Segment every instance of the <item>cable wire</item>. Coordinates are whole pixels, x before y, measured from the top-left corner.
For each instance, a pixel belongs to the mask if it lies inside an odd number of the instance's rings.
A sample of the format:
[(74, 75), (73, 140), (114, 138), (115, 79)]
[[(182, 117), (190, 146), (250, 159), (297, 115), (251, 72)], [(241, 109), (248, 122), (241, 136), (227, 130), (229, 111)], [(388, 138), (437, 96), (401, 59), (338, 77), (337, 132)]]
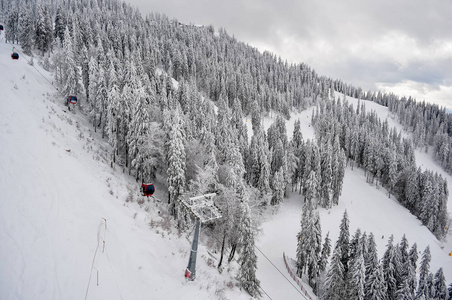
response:
[(299, 289), (294, 285), (292, 281), (287, 278), (279, 269), (262, 251), (255, 245), (255, 247), (271, 264), (292, 286), (296, 289), (296, 291), (306, 299), (309, 299), (302, 293), (301, 293)]
[[(304, 299), (308, 299), (299, 289), (299, 288), (294, 285), (292, 281), (288, 279), (272, 261), (255, 245), (253, 246), (263, 255), (265, 259), (269, 261), (272, 266), (280, 273), (301, 296), (303, 296)], [(260, 286), (259, 287), (265, 294), (268, 298), (272, 299), (264, 289)], [(213, 236), (212, 237), (220, 243), (222, 243), (217, 237)], [(238, 263), (237, 259), (232, 259), (235, 261)], [(230, 254), (230, 249), (229, 252)]]
[(26, 60), (28, 64), (36, 70), (45, 80), (55, 88), (57, 92), (58, 92), (64, 97), (65, 95), (55, 86), (54, 86), (53, 82), (49, 81), (34, 65), (34, 63), (32, 64), (30, 60), (27, 59), (25, 55), (24, 55), (13, 46), (13, 52), (16, 52)]
[[(299, 290), (276, 266), (256, 245), (254, 245), (257, 250), (263, 255), (265, 259), (267, 259), (276, 270), (296, 289), (298, 293), (304, 297), (305, 299), (309, 299), (303, 294)], [(31, 64), (29, 60), (21, 53), (17, 50), (14, 51), (16, 52), (22, 56), (26, 60), (28, 64), (34, 68), (44, 79), (48, 82), (64, 97), (62, 93), (58, 88), (54, 86), (53, 82), (49, 81), (33, 64)], [(97, 246), (93, 259), (93, 260), (90, 277), (89, 282), (91, 279), (92, 272), (94, 265), (94, 263), (98, 248)], [(264, 289), (260, 286), (259, 287), (264, 293), (268, 298), (272, 299)], [(89, 288), (89, 283), (86, 292), (85, 299), (87, 299), (88, 292)], [(119, 292), (119, 293), (122, 300), (122, 296), (119, 290), (117, 291)], [(219, 241), (215, 236), (214, 238), (218, 241)], [(108, 255), (107, 253), (107, 257), (109, 261)], [(110, 262), (110, 265), (112, 268), (111, 264)]]

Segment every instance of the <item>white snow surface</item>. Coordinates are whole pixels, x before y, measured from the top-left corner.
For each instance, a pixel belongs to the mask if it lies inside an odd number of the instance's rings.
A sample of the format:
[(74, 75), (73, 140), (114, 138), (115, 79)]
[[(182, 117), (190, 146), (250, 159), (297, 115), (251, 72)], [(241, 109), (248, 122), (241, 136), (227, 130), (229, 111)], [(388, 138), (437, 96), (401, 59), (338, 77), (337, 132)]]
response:
[[(377, 244), (378, 258), (382, 259), (390, 235), (394, 235), (394, 245), (400, 242), (405, 233), (410, 247), (416, 242), (419, 253), (418, 268), (423, 250), (429, 245), (432, 258), (429, 271), (434, 274), (442, 266), (448, 286), (452, 281), (452, 256), (448, 256), (452, 251), (452, 231), (451, 229), (445, 241), (438, 241), (432, 233), (413, 215), (396, 201), (392, 195), (390, 199), (386, 190), (367, 183), (362, 169), (347, 167), (344, 179), (343, 190), (338, 205), (329, 210), (319, 208), (323, 240), (329, 231), (333, 250), (339, 235), (339, 226), (345, 209), (349, 215), (351, 237), (359, 227), (362, 232), (373, 233)], [(257, 245), (276, 266), (289, 280), (284, 279), (262, 254), (258, 252), (258, 277), (261, 281), (261, 285), (273, 299), (275, 294), (282, 299), (304, 299), (290, 283), (291, 279), (285, 268), (282, 252), (292, 259), (296, 258), (297, 241), (296, 236), (300, 229), (303, 197), (294, 191), (289, 199), (285, 199), (275, 213), (266, 215), (262, 227), (262, 232)], [(416, 149), (416, 163), (423, 168), (442, 174), (443, 178), (447, 178), (449, 190), (452, 190), (452, 177), (433, 161), (432, 156)], [(388, 119), (388, 125), (402, 131), (402, 127), (391, 114), (387, 108), (370, 101), (360, 101), (365, 104), (367, 112), (374, 110), (382, 120)], [(312, 114), (312, 108), (291, 118), (286, 124), (289, 140), (292, 136), (294, 118), (302, 118)], [(306, 122), (300, 122), (305, 140), (314, 136), (313, 128)], [(448, 214), (452, 217), (452, 194), (448, 199)], [(266, 118), (263, 125), (266, 129), (272, 124), (272, 119)], [(358, 100), (347, 96), (348, 101), (356, 107)], [(304, 283), (305, 288), (309, 288), (308, 284)]]
[[(27, 64), (23, 54), (17, 62), (10, 59), (12, 45), (6, 43), (0, 38), (0, 68), (2, 75), (0, 88), (0, 299), (250, 299), (249, 295), (235, 287), (236, 283), (226, 269), (220, 274), (211, 264), (217, 264), (218, 254), (208, 252), (201, 235), (197, 264), (197, 280), (188, 283), (183, 276), (187, 261), (193, 232), (179, 235), (173, 227), (169, 227), (159, 213), (165, 211), (165, 202), (146, 202), (141, 206), (137, 204), (139, 185), (119, 167), (111, 168), (107, 158), (110, 148), (80, 112), (73, 114), (64, 107), (64, 99), (51, 84), (52, 75), (44, 70), (35, 62), (35, 68)], [(443, 266), (448, 285), (452, 280), (452, 238), (450, 233), (446, 241), (440, 242), (414, 217), (383, 189), (367, 184), (362, 170), (347, 168), (340, 204), (329, 210), (320, 209), (323, 235), (329, 232), (333, 248), (338, 235), (340, 221), (345, 208), (349, 215), (351, 236), (359, 226), (363, 231), (374, 233), (381, 258), (389, 237), (392, 233), (397, 244), (405, 233), (410, 244), (417, 243), (420, 252), (429, 244), (432, 252), (431, 273)], [(296, 258), (296, 235), (300, 229), (302, 198), (295, 192), (278, 207), (269, 210), (261, 216), (263, 223), (257, 241), (258, 268), (257, 275), (265, 292), (261, 298), (284, 299), (304, 299), (285, 269), (282, 253), (286, 253), (289, 258)], [(292, 135), (294, 119), (300, 118), (304, 139), (315, 137), (310, 122), (311, 109), (293, 115), (286, 125), (290, 139)], [(451, 188), (452, 179), (423, 152), (416, 154), (417, 164), (443, 174)], [(375, 109), (381, 118), (389, 118), (390, 126), (400, 126), (384, 107), (365, 100), (367, 110)], [(166, 193), (162, 184), (155, 182), (157, 199), (166, 199)], [(274, 120), (265, 117), (263, 127), (268, 128)], [(251, 137), (251, 121), (248, 117), (249, 133)], [(450, 195), (448, 205), (451, 212), (452, 199)], [(355, 105), (358, 100), (349, 98)]]
[[(151, 201), (139, 206), (135, 200), (144, 198), (139, 196), (139, 185), (119, 167), (112, 169), (106, 156), (109, 149), (107, 141), (101, 139), (99, 133), (94, 133), (89, 121), (79, 111), (75, 114), (66, 110), (64, 99), (51, 84), (52, 76), (37, 64), (33, 67), (27, 63), (22, 52), (19, 60), (15, 61), (10, 58), (12, 44), (7, 44), (0, 36), (0, 69), (2, 73), (0, 86), (0, 299), (249, 299), (249, 295), (239, 290), (232, 279), (232, 288), (225, 287), (231, 280), (230, 275), (226, 271), (221, 274), (213, 267), (207, 265), (209, 254), (201, 242), (198, 251), (196, 280), (187, 282), (184, 277), (193, 231), (179, 236), (174, 227), (168, 229), (158, 211), (165, 211), (165, 204)], [(156, 183), (156, 198), (166, 199), (161, 185)]]

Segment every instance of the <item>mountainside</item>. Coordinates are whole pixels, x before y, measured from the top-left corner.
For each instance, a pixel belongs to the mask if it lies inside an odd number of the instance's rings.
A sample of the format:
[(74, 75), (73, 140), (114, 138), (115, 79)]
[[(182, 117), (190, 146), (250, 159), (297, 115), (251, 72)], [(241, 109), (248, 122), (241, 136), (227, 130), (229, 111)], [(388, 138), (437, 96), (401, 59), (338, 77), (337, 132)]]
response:
[[(106, 142), (90, 129), (88, 120), (80, 112), (73, 114), (64, 105), (64, 99), (51, 84), (53, 77), (38, 65), (30, 66), (25, 60), (30, 58), (22, 54), (18, 61), (10, 60), (11, 46), (0, 39), (0, 68), (3, 72), (3, 78), (0, 84), (0, 156), (0, 257), (0, 293), (2, 299), (84, 299), (133, 299), (181, 299), (189, 295), (197, 299), (211, 299), (225, 294), (234, 299), (248, 298), (235, 290), (224, 287), (231, 280), (207, 266), (208, 254), (201, 243), (199, 251), (197, 281), (186, 282), (184, 275), (191, 243), (191, 230), (180, 237), (171, 224), (171, 218), (159, 216), (167, 214), (164, 203), (146, 201), (141, 207), (136, 202), (144, 197), (138, 195), (139, 184), (123, 172), (121, 167), (111, 168), (106, 156), (110, 148)], [(161, 186), (156, 183), (156, 197), (164, 199), (165, 195)]]
[[(356, 292), (355, 282), (387, 281), (391, 300), (402, 286), (404, 294), (429, 293), (423, 284), (417, 292), (415, 282), (443, 274), (447, 283), (452, 280), (451, 196), (447, 190), (452, 183), (449, 173), (452, 168), (452, 118), (443, 108), (394, 95), (363, 91), (342, 82), (319, 76), (305, 64), (290, 65), (268, 52), (263, 53), (212, 27), (184, 26), (157, 13), (144, 17), (132, 7), (118, 1), (27, 2), (21, 5), (14, 0), (4, 2), (6, 21), (0, 47), (0, 66), (5, 75), (0, 84), (0, 153), (4, 159), (0, 162), (0, 256), (0, 293), (8, 298), (138, 298), (244, 299), (257, 294), (270, 298), (299, 299), (302, 291), (287, 272), (283, 252), (301, 280), (304, 291), (335, 293), (334, 283), (345, 297)], [(196, 281), (186, 281), (183, 276), (193, 235), (194, 217), (180, 200), (208, 193), (216, 193), (215, 203), (223, 218), (202, 226)], [(155, 199), (146, 199), (138, 193), (141, 181), (153, 181), (156, 187)], [(77, 95), (79, 101), (74, 111), (63, 105), (67, 95)], [(21, 58), (17, 61), (9, 58), (14, 46)], [(365, 258), (371, 274), (362, 273)], [(432, 255), (428, 269), (424, 256)], [(415, 246), (408, 260), (407, 248)], [(330, 245), (323, 242), (329, 231)], [(338, 269), (340, 281), (333, 278)]]
[[(135, 203), (125, 202), (132, 197), (136, 201), (139, 196), (127, 189), (137, 189), (138, 185), (119, 168), (111, 169), (105, 156), (109, 147), (90, 127), (89, 122), (80, 112), (73, 114), (63, 104), (63, 98), (50, 83), (52, 77), (37, 64), (33, 67), (27, 64), (23, 55), (17, 62), (9, 58), (10, 44), (1, 43), (1, 67), (8, 76), (1, 84), (2, 98), (1, 154), (5, 159), (0, 162), (2, 229), (1, 233), (2, 254), (1, 293), (8, 299), (42, 297), (49, 299), (79, 299), (88, 292), (88, 298), (121, 298), (139, 299), (150, 295), (168, 297), (212, 298), (218, 291), (212, 290), (210, 277), (215, 278), (217, 272), (206, 265), (203, 259), (199, 259), (198, 281), (186, 283), (182, 276), (190, 243), (163, 229), (149, 230), (149, 224), (153, 219), (157, 228), (162, 227), (156, 210), (166, 211), (164, 205), (151, 203), (147, 213)], [(447, 255), (452, 249), (449, 235), (447, 245), (438, 244), (432, 234), (404, 209), (387, 197), (386, 193), (366, 183), (362, 171), (347, 169), (340, 205), (330, 210), (321, 210), (323, 233), (330, 232), (331, 240), (335, 241), (341, 215), (346, 208), (351, 218), (351, 233), (357, 227), (385, 238), (377, 241), (379, 257), (383, 254), (388, 235), (393, 234), (396, 242), (405, 233), (410, 243), (417, 243), (420, 251), (429, 243), (432, 250), (432, 271), (442, 266), (448, 281), (452, 276), (452, 259)], [(301, 214), (301, 197), (295, 193), (284, 202), (276, 215), (266, 217), (257, 245), (281, 271), (285, 272), (282, 257), (282, 250), (294, 259)], [(259, 251), (258, 274), (263, 288), (273, 299), (280, 295), (287, 299), (297, 299), (301, 295), (277, 271)], [(417, 160), (424, 167), (440, 171), (426, 154), (417, 152)], [(389, 116), (387, 109), (372, 103), (366, 103), (368, 109), (375, 109), (382, 119)], [(315, 135), (307, 120), (302, 127), (304, 136), (310, 139)], [(310, 112), (306, 111), (290, 119), (309, 120)], [(226, 297), (238, 298), (240, 294), (223, 291)], [(165, 194), (157, 187), (157, 198), (164, 198)], [(223, 283), (215, 279), (215, 284), (220, 291)], [(273, 122), (269, 119), (264, 121), (267, 127)], [(106, 252), (101, 253), (104, 239)], [(398, 125), (390, 117), (391, 126)], [(97, 271), (99, 271), (99, 284), (97, 287)], [(99, 245), (92, 269), (93, 258)], [(288, 131), (294, 127), (288, 123)], [(200, 254), (204, 251), (201, 243)]]

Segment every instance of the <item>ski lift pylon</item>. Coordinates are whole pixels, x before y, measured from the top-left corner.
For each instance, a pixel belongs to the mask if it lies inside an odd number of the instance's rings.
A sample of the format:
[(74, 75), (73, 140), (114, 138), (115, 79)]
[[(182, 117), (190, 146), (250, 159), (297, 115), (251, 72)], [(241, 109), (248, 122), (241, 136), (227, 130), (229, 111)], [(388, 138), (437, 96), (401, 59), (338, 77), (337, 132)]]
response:
[(201, 223), (210, 222), (222, 217), (221, 212), (215, 204), (212, 197), (216, 196), (216, 192), (199, 196), (186, 199), (181, 199), (181, 202), (192, 215), (196, 218), (195, 225), (195, 231), (190, 254), (188, 265), (185, 272), (185, 278), (189, 280), (194, 280), (196, 277), (196, 261), (197, 257), (198, 241)]

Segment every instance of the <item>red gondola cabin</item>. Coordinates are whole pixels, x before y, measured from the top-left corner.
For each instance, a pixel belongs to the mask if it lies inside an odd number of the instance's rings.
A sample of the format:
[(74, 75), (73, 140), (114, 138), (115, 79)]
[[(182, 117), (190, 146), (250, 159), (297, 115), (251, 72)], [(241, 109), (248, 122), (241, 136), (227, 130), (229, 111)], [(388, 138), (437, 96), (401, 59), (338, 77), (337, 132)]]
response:
[(18, 60), (19, 58), (19, 54), (15, 52), (11, 54), (11, 58), (14, 60)]
[(67, 97), (67, 105), (71, 104), (75, 104), (73, 105), (77, 104), (77, 97), (75, 96), (71, 96), (73, 95)]
[(142, 195), (145, 196), (152, 196), (155, 191), (154, 185), (149, 183), (142, 183), (141, 190), (142, 188)]

